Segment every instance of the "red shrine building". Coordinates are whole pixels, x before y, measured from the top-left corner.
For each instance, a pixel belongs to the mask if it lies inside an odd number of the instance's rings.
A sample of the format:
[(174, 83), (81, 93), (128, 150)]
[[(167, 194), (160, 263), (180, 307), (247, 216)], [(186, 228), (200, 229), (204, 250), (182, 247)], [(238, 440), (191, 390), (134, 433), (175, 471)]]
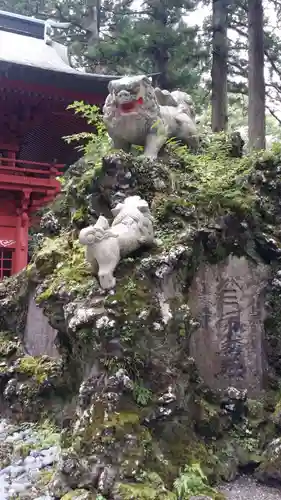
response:
[(96, 105), (102, 105), (107, 95), (107, 86), (111, 76), (88, 74), (74, 69), (69, 65), (66, 47), (56, 42), (44, 40), (44, 21), (0, 11), (0, 280), (20, 271), (27, 265), (28, 251), (28, 233), (33, 214), (36, 210), (52, 201), (61, 188), (57, 178), (62, 172), (65, 166), (69, 165), (77, 159), (77, 154), (74, 148), (65, 142), (61, 137), (87, 130), (85, 122), (66, 107), (77, 99)]

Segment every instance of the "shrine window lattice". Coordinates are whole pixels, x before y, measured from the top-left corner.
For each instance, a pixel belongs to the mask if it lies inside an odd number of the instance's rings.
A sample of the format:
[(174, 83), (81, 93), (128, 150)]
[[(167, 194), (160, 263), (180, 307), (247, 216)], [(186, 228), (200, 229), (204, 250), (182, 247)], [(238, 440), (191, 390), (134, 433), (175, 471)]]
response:
[(12, 268), (13, 252), (12, 250), (4, 249), (0, 249), (0, 280), (4, 279), (3, 278), (11, 276), (12, 272)]

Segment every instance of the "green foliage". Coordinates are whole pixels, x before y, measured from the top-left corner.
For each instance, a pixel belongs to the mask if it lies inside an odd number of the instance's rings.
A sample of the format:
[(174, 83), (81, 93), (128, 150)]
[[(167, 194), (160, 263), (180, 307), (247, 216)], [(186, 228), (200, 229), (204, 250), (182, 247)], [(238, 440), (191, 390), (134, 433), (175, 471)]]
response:
[(99, 43), (90, 46), (87, 54), (91, 59), (100, 61), (102, 65), (106, 66), (109, 70), (120, 74), (129, 73), (150, 73), (157, 72), (161, 73), (157, 79), (157, 83), (166, 88), (181, 86), (192, 93), (198, 86), (205, 60), (208, 56), (206, 49), (202, 45), (198, 29), (185, 21), (185, 17), (195, 9), (198, 0), (175, 0), (169, 3), (163, 0), (156, 3), (151, 0), (142, 1), (138, 14), (132, 12), (135, 7), (129, 2), (114, 2), (107, 0), (113, 15), (108, 19), (109, 31), (99, 38)]
[[(132, 0), (102, 0), (94, 6), (86, 4), (83, 0), (62, 0), (58, 3), (48, 0), (40, 1), (40, 9), (34, 0), (27, 4), (20, 0), (13, 0), (10, 9), (16, 12), (33, 15), (37, 13), (44, 18), (52, 17), (62, 21), (69, 21), (72, 25), (67, 29), (54, 29), (52, 35), (55, 40), (63, 42), (69, 46), (69, 53), (72, 64), (86, 67), (89, 72), (113, 74), (128, 74), (157, 72), (161, 73), (156, 84), (173, 88), (180, 86), (193, 94), (200, 96), (203, 92), (198, 91), (202, 73), (209, 58), (209, 51), (203, 43), (201, 30), (187, 19), (188, 14), (193, 12), (198, 4), (198, 0), (176, 0), (169, 2), (162, 0), (156, 3), (151, 0), (142, 1), (137, 7)], [(95, 34), (88, 26), (94, 27)], [(5, 4), (9, 5), (8, 0), (4, 0)]]
[(137, 288), (137, 285), (135, 281), (131, 278), (129, 278), (127, 282), (124, 286), (124, 292), (125, 294), (129, 293), (133, 293), (136, 292)]
[(29, 232), (28, 252), (31, 259), (35, 253), (40, 249), (40, 246), (42, 243), (44, 236), (42, 233), (36, 231), (31, 228)]
[[(85, 251), (82, 245), (76, 240), (67, 244), (67, 240), (66, 235), (62, 235), (62, 239), (58, 238), (54, 240), (46, 239), (45, 244), (37, 255), (35, 262), (37, 269), (43, 269), (46, 275), (51, 277), (46, 280), (44, 289), (36, 299), (38, 303), (47, 299), (61, 287), (66, 286), (73, 291), (78, 291), (83, 297), (83, 293), (87, 293), (90, 286), (94, 287), (93, 278), (90, 265), (85, 261)], [(52, 257), (52, 253), (56, 253), (56, 258)]]
[(152, 392), (148, 389), (140, 382), (136, 382), (134, 383), (133, 394), (134, 398), (138, 405), (145, 406), (151, 401), (152, 397)]
[(47, 447), (48, 446), (52, 446), (58, 443), (60, 435), (59, 429), (57, 428), (53, 422), (49, 419), (45, 419), (40, 423), (36, 426), (36, 428), (41, 438), (41, 442)]
[(54, 2), (51, 0), (40, 0), (40, 2), (37, 0), (28, 0), (28, 2), (24, 0), (1, 0), (0, 6), (1, 10), (3, 10), (23, 15), (28, 16), (36, 17), (38, 19), (45, 19), (48, 17), (47, 12), (52, 10), (54, 6)]
[(138, 482), (133, 483), (127, 482), (117, 484), (117, 490), (120, 495), (119, 498), (122, 498), (122, 500), (176, 500), (175, 495), (163, 488), (163, 484), (156, 485), (149, 480), (145, 482)]
[[(230, 94), (229, 98), (228, 113), (228, 131), (235, 131), (239, 130), (247, 145), (248, 116), (248, 100), (247, 96), (243, 95)], [(273, 141), (279, 141), (281, 138), (281, 131), (279, 122), (269, 113), (266, 113), (266, 137), (267, 141), (269, 138)], [(198, 130), (201, 135), (211, 134), (211, 104), (209, 101), (204, 107), (199, 119)]]
[(54, 280), (56, 276), (62, 281), (66, 282), (70, 286), (78, 283), (82, 284), (85, 278), (89, 277), (90, 273), (90, 269), (87, 267), (84, 254), (85, 254), (84, 248), (80, 245), (78, 241), (74, 241), (72, 250), (66, 258), (57, 265), (53, 277)]
[(93, 126), (96, 131), (92, 133), (88, 132), (84, 132), (64, 137), (64, 140), (68, 143), (79, 141), (84, 143), (76, 148), (83, 153), (86, 161), (89, 165), (94, 165), (95, 170), (99, 170), (101, 166), (102, 157), (108, 153), (110, 148), (110, 140), (100, 114), (100, 109), (96, 106), (86, 104), (82, 101), (76, 101), (67, 107), (74, 110), (75, 114), (79, 114), (86, 120), (88, 124)]
[(59, 367), (59, 363), (55, 360), (51, 358), (44, 356), (32, 357), (34, 356), (25, 356), (19, 360), (19, 363), (17, 368), (19, 373), (23, 373), (34, 378), (38, 383), (41, 383), (56, 372)]
[(191, 154), (186, 147), (174, 147), (175, 152), (184, 162), (186, 166), (186, 175), (184, 181), (180, 180), (182, 191), (186, 193), (186, 204), (193, 205), (196, 211), (209, 215), (223, 214), (233, 211), (246, 213), (250, 214), (253, 210), (257, 196), (255, 192), (248, 182), (249, 176), (253, 169), (253, 163), (252, 159), (248, 157), (240, 158), (232, 158), (230, 155), (231, 146), (227, 137), (223, 134), (214, 134), (210, 139), (209, 143), (204, 151), (198, 155)]
[(180, 474), (178, 478), (174, 482), (174, 488), (177, 495), (177, 500), (188, 500), (191, 495), (197, 495), (201, 494), (210, 495), (214, 498), (217, 493), (214, 489), (209, 486), (207, 482), (207, 478), (203, 472), (199, 463), (193, 463), (190, 465), (186, 465), (183, 470)]

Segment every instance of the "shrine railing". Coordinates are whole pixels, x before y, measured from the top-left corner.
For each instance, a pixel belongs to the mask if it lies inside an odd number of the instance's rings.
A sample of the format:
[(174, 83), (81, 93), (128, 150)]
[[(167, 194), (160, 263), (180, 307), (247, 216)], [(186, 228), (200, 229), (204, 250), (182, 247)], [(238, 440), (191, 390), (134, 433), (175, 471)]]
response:
[(46, 163), (21, 160), (10, 158), (6, 158), (0, 157), (0, 174), (13, 175), (37, 178), (48, 179), (55, 178), (61, 175), (64, 165), (55, 163)]

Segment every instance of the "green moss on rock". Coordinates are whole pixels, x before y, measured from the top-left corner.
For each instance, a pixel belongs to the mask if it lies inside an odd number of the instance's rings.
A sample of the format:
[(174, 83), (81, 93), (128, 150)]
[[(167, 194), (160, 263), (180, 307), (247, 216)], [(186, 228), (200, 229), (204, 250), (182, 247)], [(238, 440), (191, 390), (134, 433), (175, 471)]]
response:
[(173, 493), (157, 489), (156, 489), (148, 483), (119, 483), (116, 487), (116, 492), (122, 500), (176, 500), (176, 496)]
[(6, 361), (14, 359), (17, 355), (21, 355), (23, 350), (19, 339), (15, 336), (8, 332), (0, 332), (0, 359), (2, 360), (6, 360)]
[(20, 347), (16, 350), (13, 349), (13, 354), (5, 357), (0, 363), (1, 387), (1, 394), (4, 405), (3, 415), (9, 416), (16, 414), (20, 420), (35, 420), (39, 418), (41, 413), (56, 407), (57, 403), (68, 396), (67, 379), (61, 359), (56, 359), (45, 356), (34, 357), (24, 355), (22, 347), (19, 342)]
[[(48, 238), (43, 248), (35, 258), (35, 264), (39, 273), (44, 273), (45, 281), (39, 294), (37, 294), (36, 301), (39, 304), (49, 299), (57, 292), (63, 288), (63, 289), (82, 295), (87, 293), (94, 283), (90, 265), (85, 260), (85, 249), (81, 246), (77, 240), (68, 239), (68, 235), (64, 235), (57, 240), (51, 240), (51, 244)], [(47, 263), (45, 266), (45, 259)]]
[(62, 367), (61, 364), (61, 360), (53, 359), (46, 356), (35, 357), (31, 356), (25, 356), (19, 360), (15, 367), (18, 373), (24, 374), (31, 377), (40, 384), (51, 377), (56, 377), (60, 375)]
[(103, 498), (102, 496), (83, 489), (77, 489), (67, 493), (61, 497), (61, 500), (104, 500), (104, 496)]
[(18, 274), (13, 276), (9, 279), (0, 281), (0, 332), (8, 332), (13, 336), (20, 338), (23, 338), (27, 314), (30, 282), (27, 271), (24, 270)]
[(68, 239), (66, 234), (63, 234), (57, 238), (52, 238), (48, 237), (44, 239), (43, 244), (40, 249), (37, 253), (34, 260), (35, 265), (38, 272), (43, 278), (49, 274), (54, 271), (58, 264), (63, 261), (69, 249), (69, 244)]

